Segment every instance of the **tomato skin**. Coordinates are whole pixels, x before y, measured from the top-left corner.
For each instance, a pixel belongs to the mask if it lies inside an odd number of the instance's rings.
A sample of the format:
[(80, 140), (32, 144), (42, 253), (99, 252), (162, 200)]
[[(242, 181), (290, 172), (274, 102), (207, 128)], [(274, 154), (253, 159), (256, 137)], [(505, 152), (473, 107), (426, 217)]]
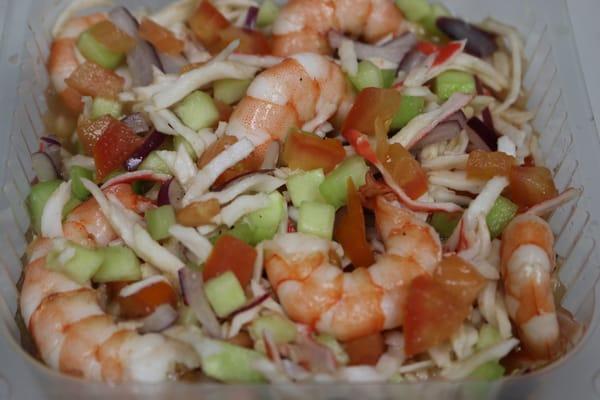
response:
[(266, 37), (261, 32), (239, 28), (234, 26), (230, 26), (219, 33), (222, 48), (220, 50), (236, 39), (240, 39), (240, 44), (236, 51), (237, 53), (246, 54), (250, 54), (265, 55), (270, 54), (270, 45)]
[(219, 46), (220, 39), (219, 32), (230, 26), (230, 22), (207, 0), (203, 0), (199, 5), (195, 13), (188, 19), (188, 23), (191, 29), (194, 33), (199, 41), (208, 48), (211, 52), (216, 51)]
[(177, 38), (172, 32), (148, 18), (144, 18), (141, 23), (139, 29), (139, 34), (141, 38), (149, 42), (160, 52), (172, 55), (178, 55), (184, 50), (184, 42)]
[(77, 68), (65, 81), (69, 86), (84, 96), (101, 97), (115, 99), (123, 88), (124, 83), (124, 79), (112, 71), (106, 69), (90, 61), (86, 61)]
[(395, 181), (406, 193), (411, 199), (416, 199), (423, 195), (428, 190), (428, 183), (427, 176), (420, 164), (402, 145), (397, 143), (389, 145), (385, 157), (382, 161), (383, 165), (390, 173)]
[[(169, 304), (175, 309), (177, 305), (177, 294), (171, 285), (164, 281), (159, 281), (141, 289), (130, 296), (124, 297), (119, 294), (121, 289), (118, 290), (116, 300), (119, 306), (119, 314), (124, 318), (142, 318), (151, 314), (159, 306), (163, 304)], [(125, 286), (121, 282), (121, 288)]]
[(79, 121), (77, 131), (78, 139), (83, 148), (85, 154), (92, 155), (96, 144), (113, 120), (111, 116), (106, 115), (94, 121), (84, 120)]
[(510, 184), (507, 191), (507, 194), (510, 200), (517, 204), (522, 208), (527, 208), (556, 197), (558, 193), (550, 170), (544, 167), (518, 166), (511, 169), (509, 178)]
[(471, 305), (484, 287), (486, 283), (486, 279), (469, 263), (457, 255), (445, 256), (437, 267), (433, 275), (434, 280), (442, 284), (449, 293), (462, 304)]
[(287, 166), (293, 169), (311, 170), (321, 168), (327, 173), (334, 169), (336, 165), (342, 162), (346, 156), (342, 143), (334, 139), (326, 138), (322, 139), (317, 136), (300, 132), (296, 130), (291, 132), (288, 136), (285, 143), (282, 160)]
[(417, 50), (426, 55), (429, 55), (434, 53), (439, 50), (439, 47), (435, 44), (431, 42), (427, 41), (419, 41), (416, 46)]
[(448, 60), (458, 52), (459, 52), (462, 46), (460, 42), (451, 42), (443, 46), (438, 49), (438, 53), (434, 61), (433, 65), (434, 67), (444, 63)]
[(489, 180), (495, 176), (509, 176), (513, 165), (515, 164), (515, 158), (502, 152), (491, 152), (480, 150), (476, 150), (469, 153), (466, 171), (468, 176), (472, 178)]
[(135, 40), (130, 36), (118, 28), (111, 22), (107, 20), (104, 20), (91, 27), (90, 30), (91, 35), (108, 49), (114, 52), (121, 53), (126, 53), (136, 45)]
[(96, 168), (96, 179), (101, 182), (111, 172), (121, 167), (126, 160), (132, 155), (135, 150), (144, 143), (144, 139), (134, 134), (132, 130), (123, 123), (113, 118), (112, 117), (110, 122), (94, 146), (93, 152)]
[(344, 342), (342, 345), (349, 357), (349, 365), (376, 365), (380, 357), (385, 351), (385, 344), (383, 336), (381, 333), (376, 333), (371, 335)]
[(402, 97), (401, 93), (394, 89), (385, 89), (369, 87), (361, 91), (357, 96), (353, 106), (347, 116), (342, 127), (342, 134), (347, 131), (353, 129), (370, 136), (374, 136), (376, 132), (375, 121), (379, 118), (381, 122), (385, 123), (391, 120), (400, 106)]
[(214, 278), (228, 271), (232, 271), (238, 279), (243, 288), (250, 283), (257, 254), (254, 248), (241, 240), (229, 235), (223, 235), (217, 241), (203, 269), (203, 277), (204, 281)]

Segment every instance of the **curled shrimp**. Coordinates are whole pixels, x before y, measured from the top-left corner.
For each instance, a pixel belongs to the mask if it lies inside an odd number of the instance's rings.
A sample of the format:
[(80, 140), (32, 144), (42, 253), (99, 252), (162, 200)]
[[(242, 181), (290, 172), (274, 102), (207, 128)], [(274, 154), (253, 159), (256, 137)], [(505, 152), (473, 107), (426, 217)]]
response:
[(326, 54), (332, 52), (326, 36), (331, 29), (348, 33), (354, 36), (362, 36), (366, 41), (374, 43), (390, 34), (397, 36), (406, 30), (403, 16), (392, 0), (291, 0), (283, 7), (273, 26), (274, 37), (273, 44), (273, 53), (278, 56), (286, 56), (303, 52)]
[(79, 64), (76, 47), (77, 40), (81, 33), (93, 25), (106, 19), (107, 17), (105, 13), (96, 13), (94, 14), (72, 18), (65, 23), (52, 42), (47, 66), (51, 81), (54, 88), (66, 107), (72, 112), (79, 113), (83, 110), (82, 95), (74, 89), (68, 86), (65, 81), (77, 68)]
[(422, 274), (432, 272), (442, 258), (442, 247), (437, 233), (426, 223), (418, 219), (414, 213), (379, 196), (376, 200), (374, 208), (377, 226), (387, 251), (369, 268), (358, 268), (351, 272), (344, 272), (334, 263), (329, 260), (330, 241), (299, 233), (281, 234), (265, 244), (265, 267), (269, 279), (276, 291), (282, 306), (292, 320), (312, 326), (321, 332), (328, 333), (341, 340), (349, 340), (400, 326), (403, 322), (406, 299), (410, 284), (414, 278)]
[(551, 275), (555, 267), (554, 242), (554, 236), (547, 222), (537, 216), (529, 215), (519, 215), (504, 229), (501, 252), (501, 270), (506, 296), (506, 304), (509, 315), (516, 325), (523, 347), (534, 356), (547, 359), (552, 357), (557, 348), (559, 340), (559, 329), (551, 283)]

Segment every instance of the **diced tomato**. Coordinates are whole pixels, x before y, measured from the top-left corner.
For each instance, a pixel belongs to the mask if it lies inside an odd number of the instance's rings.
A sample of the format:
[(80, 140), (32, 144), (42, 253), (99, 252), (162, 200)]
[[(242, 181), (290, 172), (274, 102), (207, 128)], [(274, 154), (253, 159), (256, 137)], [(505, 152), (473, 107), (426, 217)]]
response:
[(194, 33), (199, 41), (211, 52), (216, 52), (220, 46), (221, 39), (220, 32), (230, 26), (230, 22), (207, 0), (203, 0), (200, 4), (195, 13), (188, 19), (188, 23), (191, 29)]
[(83, 111), (84, 107), (81, 94), (76, 90), (70, 87), (66, 87), (63, 91), (59, 93), (59, 96), (65, 106), (67, 107), (68, 111), (75, 115), (79, 115)]
[(383, 335), (380, 333), (376, 333), (371, 335), (344, 342), (342, 345), (349, 358), (349, 365), (376, 365), (380, 357), (385, 351), (385, 345)]
[(224, 135), (208, 147), (200, 157), (197, 163), (199, 168), (201, 169), (207, 165), (213, 159), (227, 148), (237, 142), (236, 136)]
[(462, 304), (440, 283), (428, 275), (423, 274), (412, 281), (407, 298), (405, 318), (403, 326), (405, 338), (405, 352), (408, 357), (418, 354), (446, 341), (458, 330), (470, 311), (470, 307)]
[(159, 306), (163, 304), (169, 304), (175, 308), (177, 304), (177, 294), (171, 285), (165, 281), (158, 281), (141, 289), (129, 296), (125, 297), (118, 295), (116, 300), (119, 305), (119, 312), (122, 317), (127, 318), (142, 318), (149, 315)]
[(388, 146), (386, 157), (382, 160), (384, 166), (392, 176), (394, 180), (406, 193), (411, 199), (416, 199), (423, 195), (427, 190), (428, 186), (426, 174), (420, 164), (401, 144), (396, 143)]
[(439, 47), (435, 44), (431, 42), (427, 41), (419, 41), (416, 46), (417, 50), (425, 54), (425, 55), (429, 55), (434, 53), (439, 50)]
[(439, 48), (438, 53), (434, 61), (433, 65), (434, 67), (442, 64), (448, 60), (458, 52), (460, 51), (461, 46), (461, 42), (451, 42)]
[(556, 187), (550, 170), (544, 167), (532, 167), (518, 166), (511, 169), (509, 178), (510, 182), (507, 195), (510, 199), (521, 207), (530, 207), (557, 196), (558, 192)]
[(233, 107), (225, 103), (218, 100), (214, 99), (215, 106), (217, 107), (219, 114), (219, 121), (229, 121), (230, 117), (233, 112)]
[(386, 89), (369, 87), (361, 91), (356, 98), (353, 106), (347, 116), (342, 128), (342, 134), (350, 129), (354, 129), (370, 136), (375, 136), (375, 122), (378, 118), (388, 126), (394, 115), (400, 106), (402, 96), (399, 91), (392, 89)]
[(214, 278), (228, 271), (232, 271), (236, 276), (243, 287), (247, 286), (251, 281), (255, 261), (257, 256), (257, 252), (254, 248), (243, 241), (232, 236), (226, 235), (222, 235), (217, 241), (203, 269), (203, 277), (204, 281)]
[(323, 139), (311, 134), (307, 134), (296, 130), (290, 133), (285, 142), (282, 160), (287, 166), (293, 169), (312, 170), (312, 169), (323, 168), (326, 173), (334, 169), (336, 165), (343, 161), (346, 155), (345, 151), (341, 142), (334, 139), (327, 138)]
[(270, 44), (266, 37), (261, 32), (241, 28), (234, 26), (230, 26), (219, 33), (221, 42), (219, 51), (226, 47), (230, 43), (236, 39), (240, 39), (240, 44), (236, 51), (237, 53), (246, 54), (254, 54), (263, 55), (270, 54)]
[(124, 83), (124, 79), (113, 72), (91, 62), (87, 61), (77, 68), (65, 81), (70, 87), (76, 90), (83, 95), (97, 97), (116, 98), (123, 88)]
[(212, 219), (219, 213), (221, 209), (219, 201), (216, 199), (209, 199), (211, 200), (196, 202), (192, 203), (185, 207), (176, 211), (176, 219), (179, 224), (189, 227), (196, 227), (211, 223)]
[(78, 140), (82, 146), (84, 153), (88, 155), (92, 155), (96, 144), (113, 120), (111, 116), (106, 115), (94, 121), (86, 120), (80, 120), (77, 129)]
[(143, 18), (139, 28), (139, 34), (141, 38), (149, 42), (160, 52), (172, 55), (178, 55), (184, 50), (184, 42), (176, 37), (172, 32), (148, 18)]
[(111, 22), (107, 20), (104, 20), (91, 27), (90, 32), (93, 37), (111, 51), (119, 53), (126, 53), (132, 49), (136, 44), (134, 39), (126, 33), (119, 29)]
[(229, 343), (234, 345), (251, 349), (253, 348), (254, 342), (249, 334), (245, 331), (241, 331), (235, 336), (231, 338), (226, 340)]
[(346, 208), (342, 210), (336, 219), (334, 231), (334, 239), (342, 245), (345, 253), (350, 259), (355, 267), (368, 267), (374, 263), (374, 257), (371, 247), (366, 238), (366, 231), (364, 215), (360, 196), (353, 182), (350, 178), (347, 186), (348, 200)]
[(509, 176), (512, 167), (515, 163), (515, 158), (503, 152), (492, 152), (480, 150), (475, 150), (469, 154), (467, 166), (467, 175), (472, 178), (489, 180), (495, 176)]
[(96, 168), (96, 180), (101, 181), (111, 172), (121, 167), (126, 160), (131, 156), (136, 149), (144, 143), (144, 139), (134, 134), (132, 130), (125, 124), (113, 118), (108, 125), (94, 147), (93, 152)]
[(486, 280), (473, 266), (457, 255), (445, 256), (437, 267), (433, 276), (435, 280), (443, 285), (452, 296), (462, 304), (471, 305), (485, 285)]

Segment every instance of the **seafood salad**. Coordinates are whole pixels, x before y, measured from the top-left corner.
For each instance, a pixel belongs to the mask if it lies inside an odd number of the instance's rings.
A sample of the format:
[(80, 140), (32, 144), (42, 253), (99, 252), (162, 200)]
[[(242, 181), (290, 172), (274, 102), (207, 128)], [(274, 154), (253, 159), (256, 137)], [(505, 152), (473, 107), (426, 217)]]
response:
[(579, 196), (578, 188), (557, 188), (541, 157), (522, 79), (526, 66), (521, 37), (513, 28), (491, 18), (473, 24), (453, 15), (445, 7), (422, 0), (291, 0), (283, 4), (268, 0), (178, 0), (158, 10), (107, 5), (103, 0), (75, 1), (56, 19), (47, 64), (49, 77), (47, 131), (31, 161), (36, 175), (28, 200), (32, 231), (21, 284), (19, 315), (39, 357), (49, 367), (77, 377), (110, 383), (191, 380), (226, 382), (409, 382), (429, 380), (494, 379), (535, 370), (561, 358), (578, 341), (583, 329), (561, 305), (553, 231), (546, 220), (555, 209)]

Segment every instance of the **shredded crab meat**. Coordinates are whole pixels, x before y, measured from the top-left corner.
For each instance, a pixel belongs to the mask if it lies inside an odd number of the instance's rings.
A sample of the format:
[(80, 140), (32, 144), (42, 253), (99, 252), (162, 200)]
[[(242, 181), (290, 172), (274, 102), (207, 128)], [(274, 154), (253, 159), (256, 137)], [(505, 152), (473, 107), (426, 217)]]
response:
[(267, 207), (270, 203), (269, 196), (263, 193), (259, 193), (254, 195), (243, 195), (238, 197), (228, 205), (222, 209), (220, 213), (212, 219), (215, 224), (223, 224), (230, 227), (232, 226), (240, 219), (244, 216), (250, 213)]
[(182, 123), (176, 115), (172, 111), (165, 109), (157, 110), (149, 108), (151, 109), (147, 109), (149, 116), (156, 129), (163, 133), (174, 136), (182, 136), (192, 147), (197, 155), (201, 155), (216, 139), (216, 137), (210, 129), (204, 129), (196, 132)]
[(58, 238), (63, 236), (62, 219), (62, 211), (64, 207), (69, 200), (71, 195), (71, 181), (61, 183), (57, 189), (51, 195), (43, 209), (41, 221), (41, 230), (42, 236), (50, 238)]
[(196, 229), (179, 225), (174, 225), (169, 229), (169, 233), (186, 247), (196, 258), (196, 262), (200, 264), (204, 263), (208, 259), (213, 247), (210, 241), (198, 233)]

